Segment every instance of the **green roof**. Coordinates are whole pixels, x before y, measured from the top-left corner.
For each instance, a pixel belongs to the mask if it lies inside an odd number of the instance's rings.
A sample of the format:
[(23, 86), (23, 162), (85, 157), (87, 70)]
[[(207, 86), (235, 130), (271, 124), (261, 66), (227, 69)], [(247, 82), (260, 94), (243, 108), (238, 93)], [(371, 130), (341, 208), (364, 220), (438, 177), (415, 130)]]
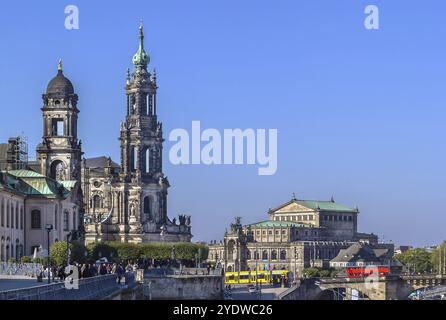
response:
[(341, 205), (333, 201), (327, 201), (307, 200), (296, 200), (298, 204), (302, 205), (303, 206), (308, 207), (314, 210), (327, 211), (337, 211), (352, 212), (356, 212), (356, 209), (347, 207), (343, 205)]
[(78, 182), (74, 180), (69, 180), (67, 181), (57, 181), (61, 184), (67, 189), (69, 190), (73, 188), (76, 184)]
[(297, 204), (310, 209), (311, 210), (325, 211), (342, 212), (357, 212), (357, 208), (350, 208), (346, 206), (337, 203), (333, 200), (326, 201), (312, 200), (301, 200), (293, 199), (273, 209), (270, 209), (269, 212), (275, 212), (293, 203), (297, 203)]
[(3, 181), (2, 185), (7, 188), (20, 193), (30, 196), (59, 197), (66, 198), (70, 192), (63, 184), (58, 182), (55, 180), (30, 170), (15, 170), (11, 171), (3, 172)]
[(281, 221), (268, 220), (256, 223), (247, 225), (248, 226), (258, 228), (269, 228), (278, 227), (276, 228), (285, 227), (311, 227), (308, 225), (303, 223), (295, 222)]
[(28, 170), (11, 170), (13, 171), (8, 171), (6, 172), (16, 177), (22, 178), (23, 177), (32, 178), (36, 177), (37, 178), (45, 178), (45, 176), (41, 174), (34, 171)]

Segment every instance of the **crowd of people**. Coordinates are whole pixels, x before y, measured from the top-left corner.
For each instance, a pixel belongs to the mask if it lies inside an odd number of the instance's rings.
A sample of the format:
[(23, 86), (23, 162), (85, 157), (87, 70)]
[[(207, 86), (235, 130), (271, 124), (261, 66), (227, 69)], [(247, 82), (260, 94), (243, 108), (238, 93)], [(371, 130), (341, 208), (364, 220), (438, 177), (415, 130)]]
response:
[[(120, 263), (108, 263), (92, 264), (86, 263), (82, 264), (78, 263), (74, 263), (75, 267), (77, 267), (78, 271), (78, 275), (79, 279), (83, 279), (97, 276), (101, 276), (111, 274), (117, 275), (118, 283), (121, 283), (122, 278), (126, 272), (135, 272), (138, 268), (138, 264), (134, 264), (128, 263), (125, 267)], [(66, 273), (66, 265), (62, 265), (58, 267), (54, 266), (50, 269), (42, 267), (41, 274), (42, 277), (46, 278), (49, 276), (54, 280), (64, 281), (69, 274)]]

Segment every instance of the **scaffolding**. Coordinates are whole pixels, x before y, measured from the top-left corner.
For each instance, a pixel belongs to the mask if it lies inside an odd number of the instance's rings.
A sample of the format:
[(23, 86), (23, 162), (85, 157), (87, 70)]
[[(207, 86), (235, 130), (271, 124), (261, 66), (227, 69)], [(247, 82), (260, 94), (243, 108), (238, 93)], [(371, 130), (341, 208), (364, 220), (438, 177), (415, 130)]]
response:
[(6, 158), (7, 166), (7, 170), (14, 170), (27, 169), (28, 165), (28, 142), (25, 136), (21, 135), (21, 136), (10, 138), (8, 141), (7, 160)]

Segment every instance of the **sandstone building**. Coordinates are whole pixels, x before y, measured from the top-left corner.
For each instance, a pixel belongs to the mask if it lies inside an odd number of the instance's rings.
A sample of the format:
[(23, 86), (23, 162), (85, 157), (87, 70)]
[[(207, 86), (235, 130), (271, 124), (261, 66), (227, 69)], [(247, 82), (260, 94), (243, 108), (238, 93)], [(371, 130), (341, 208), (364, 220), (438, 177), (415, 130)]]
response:
[(225, 233), (224, 239), (221, 243), (214, 242), (210, 245), (208, 262), (221, 264), (225, 271), (265, 270), (284, 269), (289, 270), (297, 277), (302, 276), (305, 268), (312, 267), (329, 268), (331, 260), (339, 254), (340, 250), (345, 249), (358, 242), (379, 246), (377, 236), (373, 234), (366, 234), (357, 232), (357, 221), (359, 212), (358, 208), (350, 208), (337, 203), (333, 198), (328, 201), (298, 200), (294, 196), (291, 200), (273, 209), (268, 211), (269, 220), (245, 225), (241, 225), (241, 218), (237, 218), (231, 226), (231, 230)]

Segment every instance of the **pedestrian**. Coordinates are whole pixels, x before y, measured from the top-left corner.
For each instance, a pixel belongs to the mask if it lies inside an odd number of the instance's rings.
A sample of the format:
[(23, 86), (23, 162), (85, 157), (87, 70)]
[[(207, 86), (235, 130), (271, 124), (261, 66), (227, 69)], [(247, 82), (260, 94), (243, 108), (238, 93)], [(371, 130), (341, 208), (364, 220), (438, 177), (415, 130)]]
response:
[(120, 264), (116, 264), (114, 268), (114, 272), (117, 276), (118, 282), (118, 284), (121, 284), (122, 274), (123, 276), (124, 270)]
[(99, 274), (102, 275), (106, 275), (108, 272), (106, 267), (105, 264), (102, 264), (100, 267)]

